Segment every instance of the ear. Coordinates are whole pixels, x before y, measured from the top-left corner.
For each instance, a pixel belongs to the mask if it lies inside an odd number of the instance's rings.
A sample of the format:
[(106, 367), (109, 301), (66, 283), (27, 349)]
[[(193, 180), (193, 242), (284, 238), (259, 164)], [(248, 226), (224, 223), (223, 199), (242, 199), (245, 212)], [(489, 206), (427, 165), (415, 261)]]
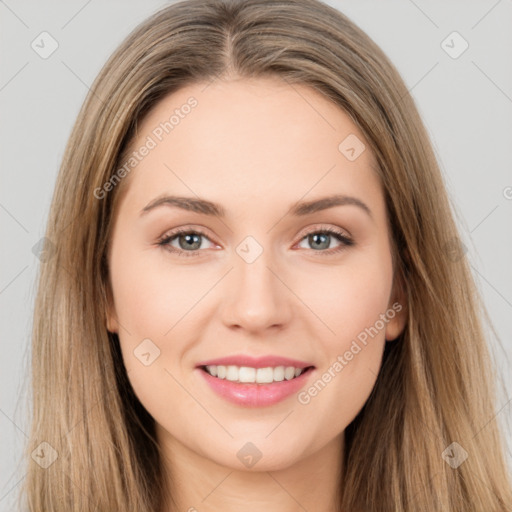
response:
[(113, 298), (113, 294), (109, 283), (106, 287), (106, 302), (105, 310), (106, 322), (107, 330), (112, 333), (118, 333), (119, 325), (116, 312)]
[(385, 333), (385, 337), (386, 341), (393, 341), (402, 333), (406, 325), (408, 313), (408, 305), (407, 295), (405, 289), (403, 274), (399, 271), (395, 276), (393, 287), (386, 315), (389, 320), (386, 326)]

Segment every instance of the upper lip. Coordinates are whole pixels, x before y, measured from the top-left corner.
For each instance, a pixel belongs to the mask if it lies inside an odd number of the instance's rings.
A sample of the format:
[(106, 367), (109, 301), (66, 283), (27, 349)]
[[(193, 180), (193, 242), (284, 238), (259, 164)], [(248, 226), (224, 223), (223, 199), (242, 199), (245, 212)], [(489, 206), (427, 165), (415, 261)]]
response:
[(247, 355), (233, 355), (225, 357), (213, 359), (198, 363), (197, 367), (209, 366), (214, 365), (248, 367), (259, 368), (283, 366), (288, 367), (292, 366), (293, 367), (303, 369), (314, 365), (303, 361), (274, 355), (270, 355), (259, 357), (254, 357)]

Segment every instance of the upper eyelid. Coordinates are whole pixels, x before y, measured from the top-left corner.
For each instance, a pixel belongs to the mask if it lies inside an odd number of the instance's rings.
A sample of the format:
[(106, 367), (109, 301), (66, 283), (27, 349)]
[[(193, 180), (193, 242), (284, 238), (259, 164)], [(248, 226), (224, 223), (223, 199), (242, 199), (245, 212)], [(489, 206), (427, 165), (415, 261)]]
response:
[(300, 232), (301, 236), (300, 237), (300, 241), (306, 236), (312, 233), (323, 232), (323, 231), (332, 232), (332, 231), (336, 232), (343, 232), (339, 234), (341, 234), (347, 238), (352, 238), (351, 233), (347, 229), (336, 226), (328, 225), (324, 223), (313, 227), (314, 228), (306, 228)]
[(193, 233), (198, 234), (207, 238), (213, 243), (212, 237), (201, 227), (201, 228), (194, 227), (186, 228), (179, 227), (181, 228), (177, 228), (171, 229), (167, 231), (162, 235), (158, 238), (158, 241), (174, 238), (182, 234), (186, 234)]

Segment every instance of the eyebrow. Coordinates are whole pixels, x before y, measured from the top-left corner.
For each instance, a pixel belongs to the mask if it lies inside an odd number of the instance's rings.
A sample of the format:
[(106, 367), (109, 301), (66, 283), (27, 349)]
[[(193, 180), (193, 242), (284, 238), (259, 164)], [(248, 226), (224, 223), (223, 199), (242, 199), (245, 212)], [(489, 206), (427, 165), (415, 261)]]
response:
[[(144, 207), (141, 212), (141, 216), (156, 208), (164, 205), (178, 208), (197, 213), (221, 218), (225, 218), (226, 214), (226, 210), (220, 205), (205, 199), (181, 196), (172, 196), (166, 195), (157, 198)], [(362, 201), (355, 197), (337, 194), (309, 201), (298, 201), (291, 206), (289, 213), (294, 216), (305, 216), (313, 213), (331, 208), (336, 206), (351, 205), (359, 207), (372, 218), (372, 213), (369, 207)]]

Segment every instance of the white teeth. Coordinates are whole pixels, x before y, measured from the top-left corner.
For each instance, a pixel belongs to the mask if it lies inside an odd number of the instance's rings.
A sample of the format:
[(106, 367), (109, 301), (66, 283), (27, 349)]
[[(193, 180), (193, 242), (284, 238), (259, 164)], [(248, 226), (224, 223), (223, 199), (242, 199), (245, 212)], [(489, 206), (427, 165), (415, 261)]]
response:
[(273, 370), (270, 366), (265, 368), (261, 368), (257, 369), (256, 376), (256, 382), (259, 383), (269, 383), (273, 382)]
[(227, 369), (226, 376), (226, 380), (235, 381), (239, 380), (238, 379), (238, 368), (235, 366), (228, 366)]
[(247, 367), (240, 367), (238, 373), (238, 380), (241, 382), (255, 382), (256, 380), (256, 370), (255, 368)]
[(295, 368), (293, 367), (286, 367), (284, 371), (284, 378), (287, 380), (291, 380), (295, 375)]
[(274, 369), (274, 381), (283, 381), (284, 379), (284, 366), (279, 366)]
[(248, 383), (257, 383), (262, 384), (290, 380), (300, 375), (305, 370), (300, 368), (279, 366), (275, 367), (256, 368), (250, 367), (240, 367), (232, 365), (227, 366), (219, 365), (211, 365), (206, 367), (207, 372), (211, 375), (220, 379), (224, 379), (235, 382)]

